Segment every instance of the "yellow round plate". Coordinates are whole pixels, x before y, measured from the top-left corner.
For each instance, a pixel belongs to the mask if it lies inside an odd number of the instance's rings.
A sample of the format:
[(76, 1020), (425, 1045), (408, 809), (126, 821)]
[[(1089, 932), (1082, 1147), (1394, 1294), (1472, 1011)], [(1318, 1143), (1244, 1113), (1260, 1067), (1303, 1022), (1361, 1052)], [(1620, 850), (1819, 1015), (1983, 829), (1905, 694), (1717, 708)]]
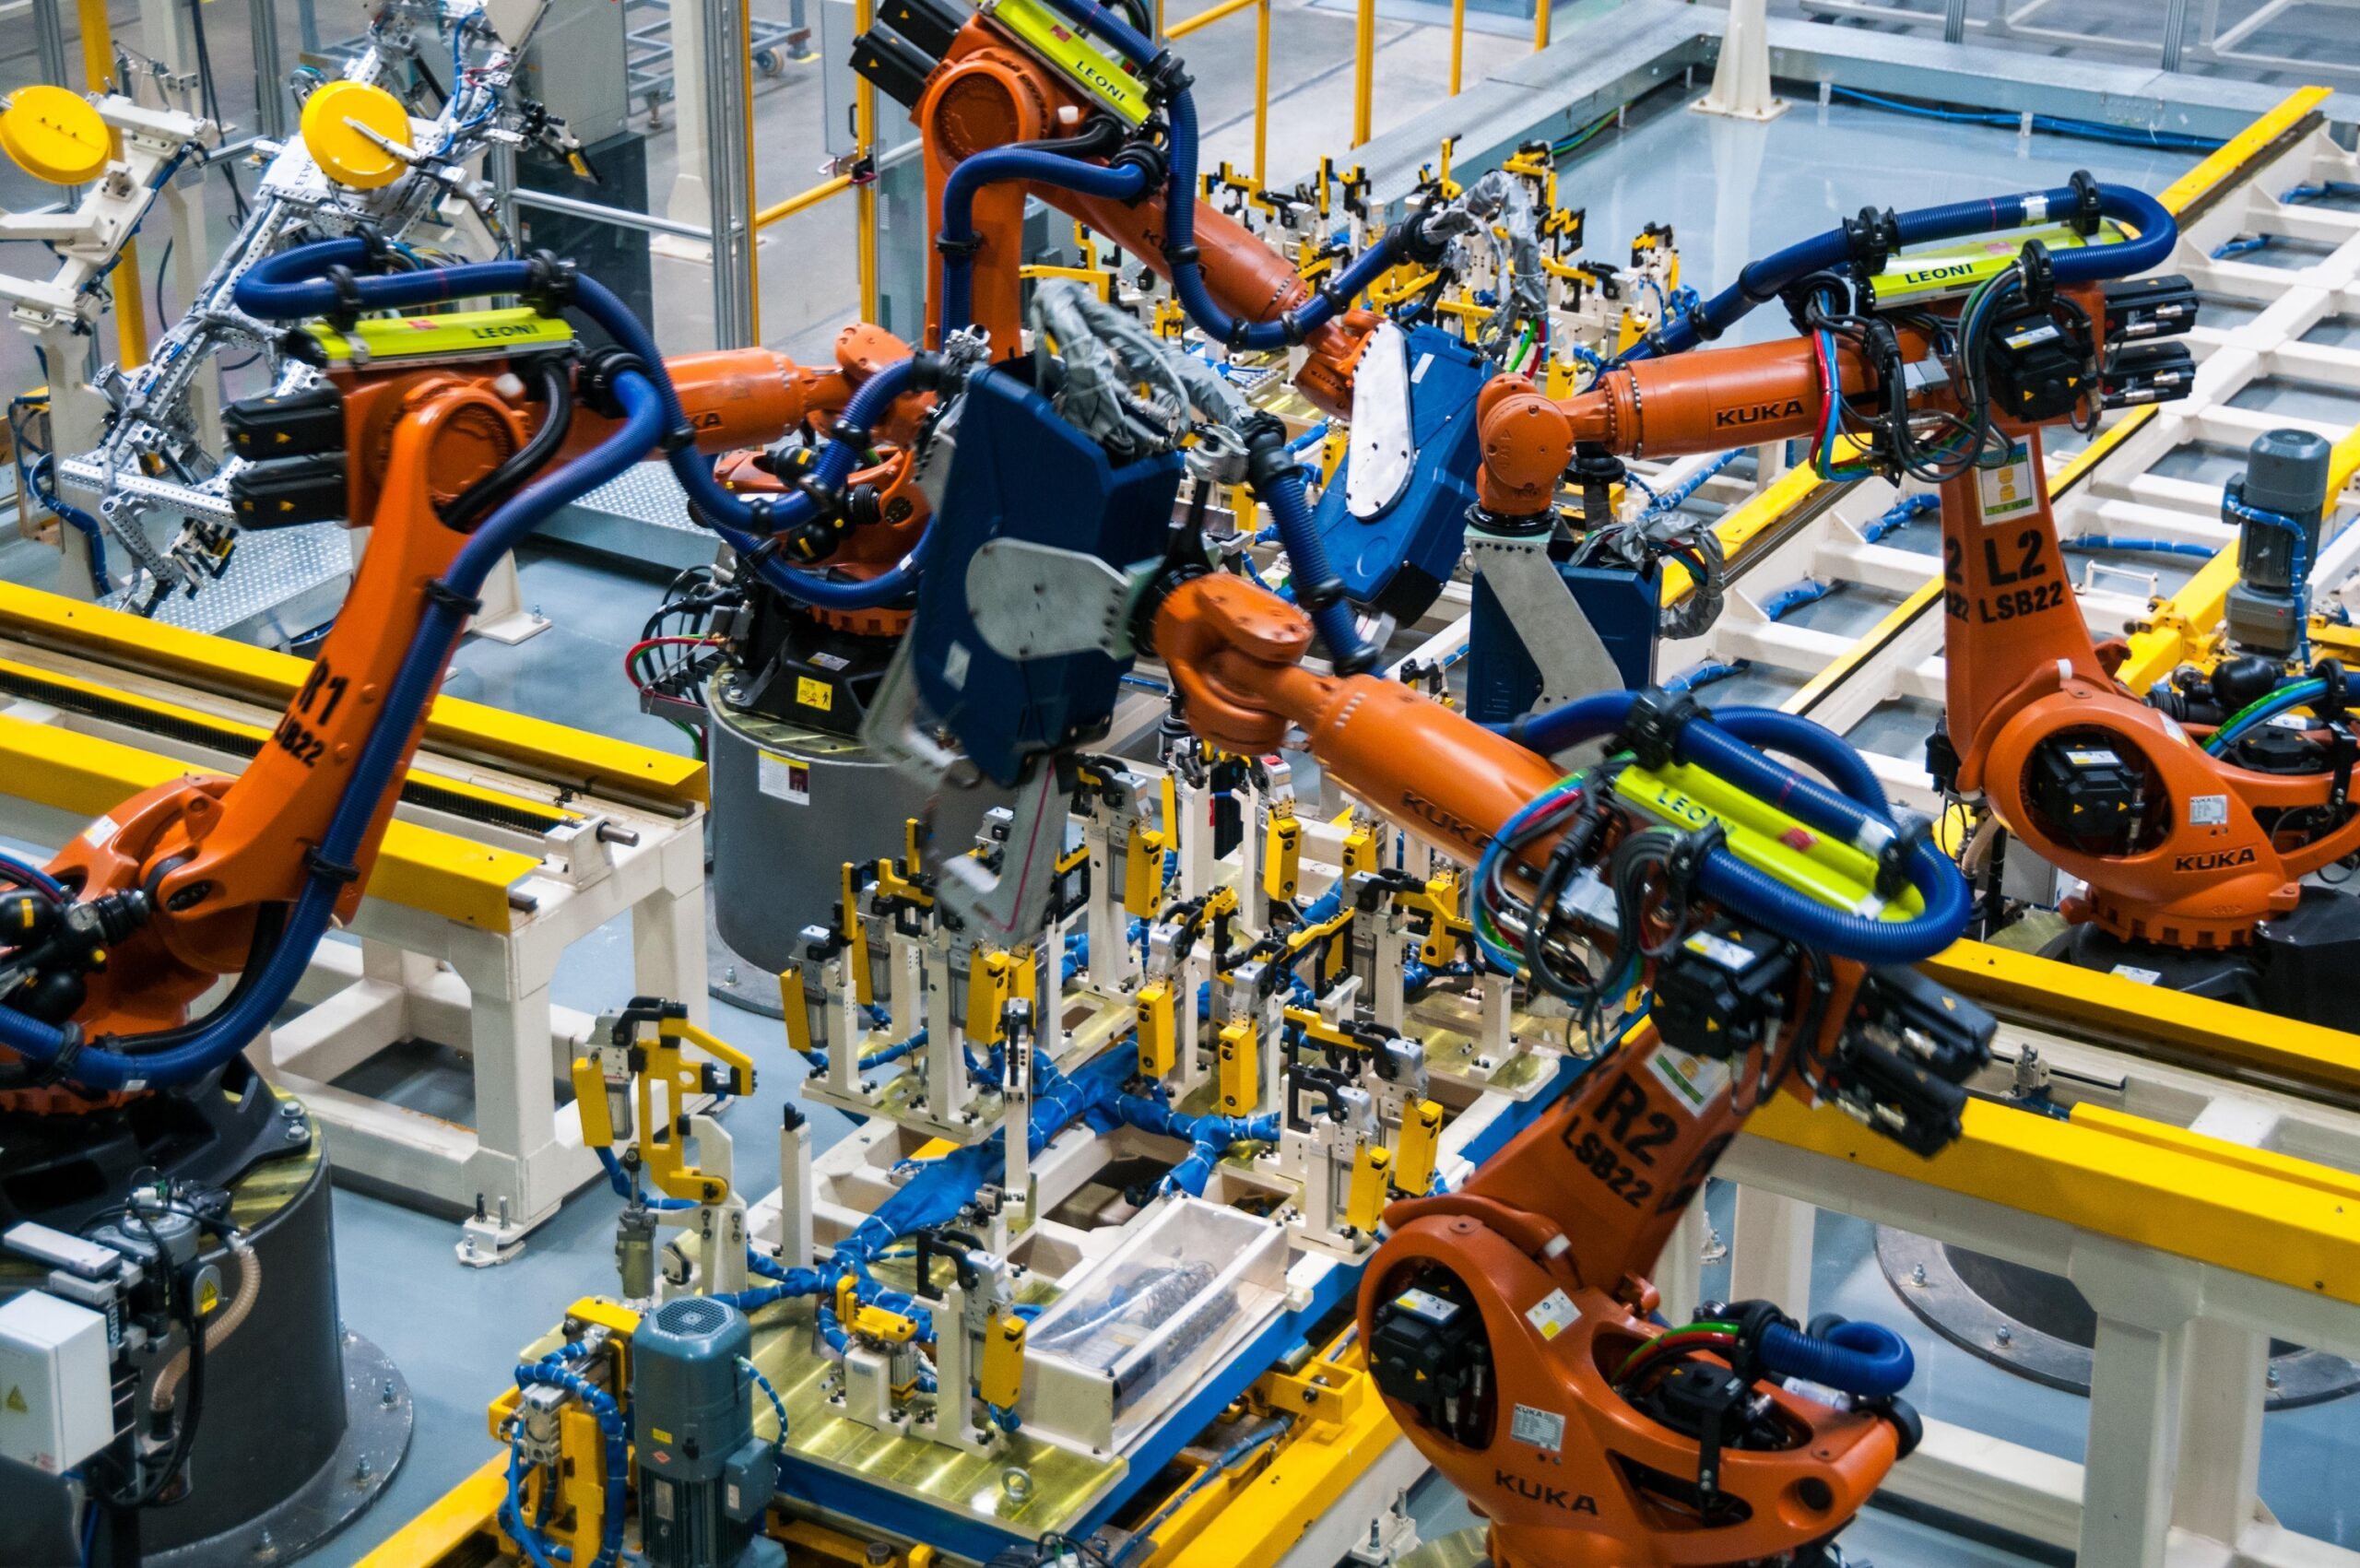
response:
[(412, 137), (409, 115), (399, 100), (383, 88), (355, 81), (338, 80), (318, 88), (306, 100), (301, 116), (301, 135), (309, 151), (330, 180), (351, 188), (368, 190), (388, 185), (407, 171), (407, 166), (354, 127), (363, 124), (393, 142), (407, 146)]
[(88, 183), (102, 170), (111, 156), (111, 136), (96, 109), (80, 95), (53, 85), (32, 85), (14, 92), (9, 107), (0, 113), (0, 149), (29, 173), (46, 182), (68, 185)]

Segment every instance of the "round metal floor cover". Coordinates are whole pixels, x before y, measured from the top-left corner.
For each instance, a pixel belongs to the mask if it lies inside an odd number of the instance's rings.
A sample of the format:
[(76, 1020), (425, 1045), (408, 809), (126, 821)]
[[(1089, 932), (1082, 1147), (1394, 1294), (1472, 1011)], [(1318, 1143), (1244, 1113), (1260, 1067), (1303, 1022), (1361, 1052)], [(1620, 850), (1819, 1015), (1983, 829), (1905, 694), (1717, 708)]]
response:
[[(2096, 1315), (2082, 1294), (2067, 1279), (1880, 1225), (1875, 1244), (1879, 1264), (1890, 1286), (1909, 1309), (1947, 1340), (1987, 1362), (2048, 1386), (2084, 1396), (2089, 1392)], [(2360, 1366), (2341, 1357), (2272, 1340), (2266, 1409), (2299, 1408), (2340, 1397), (2360, 1388)]]

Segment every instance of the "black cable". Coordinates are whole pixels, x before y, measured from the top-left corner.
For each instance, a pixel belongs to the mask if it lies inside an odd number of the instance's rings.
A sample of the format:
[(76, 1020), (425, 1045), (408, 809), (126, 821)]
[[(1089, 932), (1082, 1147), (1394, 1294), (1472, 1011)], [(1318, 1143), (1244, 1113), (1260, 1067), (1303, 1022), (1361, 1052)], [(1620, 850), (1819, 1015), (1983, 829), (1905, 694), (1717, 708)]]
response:
[[(189, 0), (201, 95), (206, 115), (218, 126), (225, 124), (219, 106), (210, 58), (203, 10), (204, 0)], [(242, 226), (248, 218), (248, 209), (232, 164), (225, 159), (218, 165), (231, 191), (238, 221)], [(257, 91), (263, 90), (261, 84), (257, 84)]]
[(107, 1047), (143, 1055), (171, 1049), (194, 1040), (209, 1026), (211, 1019), (237, 1005), (253, 987), (276, 949), (284, 925), (285, 906), (275, 903), (263, 906), (256, 914), (254, 928), (244, 964), (231, 990), (215, 1012), (178, 1027), (128, 1037), (104, 1037)]
[(574, 405), (571, 380), (563, 364), (551, 358), (539, 366), (542, 400), (549, 409), (541, 425), (525, 442), (497, 467), (441, 510), (443, 522), (455, 530), (467, 533), (496, 504), (556, 454), (569, 430)]

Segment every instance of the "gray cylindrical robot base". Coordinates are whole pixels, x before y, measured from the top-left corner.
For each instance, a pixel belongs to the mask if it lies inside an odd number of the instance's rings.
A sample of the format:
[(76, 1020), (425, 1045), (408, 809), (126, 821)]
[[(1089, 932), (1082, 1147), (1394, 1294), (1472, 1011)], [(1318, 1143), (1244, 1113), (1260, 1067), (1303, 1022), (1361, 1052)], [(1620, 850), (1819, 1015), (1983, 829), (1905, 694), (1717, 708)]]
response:
[(767, 977), (792, 966), (802, 958), (801, 930), (826, 920), (840, 898), (843, 865), (900, 855), (907, 819), (932, 817), (934, 855), (962, 855), (971, 846), (987, 811), (1012, 803), (1010, 793), (987, 785), (970, 789), (938, 788), (905, 773), (852, 737), (783, 724), (734, 708), (715, 690), (708, 726), (714, 918), (718, 934), (729, 949)]

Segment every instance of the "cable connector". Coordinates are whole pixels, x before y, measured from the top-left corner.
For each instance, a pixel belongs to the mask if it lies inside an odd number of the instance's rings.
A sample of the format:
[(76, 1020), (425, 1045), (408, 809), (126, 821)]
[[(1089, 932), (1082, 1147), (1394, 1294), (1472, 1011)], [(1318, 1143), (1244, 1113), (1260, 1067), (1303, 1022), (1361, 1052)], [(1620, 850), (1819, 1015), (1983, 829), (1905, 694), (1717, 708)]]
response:
[(1150, 101), (1157, 103), (1168, 102), (1193, 86), (1193, 78), (1186, 69), (1185, 60), (1166, 48), (1148, 64), (1142, 74)]
[(1168, 161), (1163, 149), (1141, 138), (1135, 137), (1127, 141), (1108, 161), (1109, 168), (1131, 168), (1139, 170), (1145, 177), (1140, 195), (1132, 198), (1132, 206), (1157, 195), (1167, 181), (1169, 170)]
[(2068, 183), (2075, 194), (2075, 208), (2065, 220), (2074, 231), (2085, 238), (2095, 237), (2103, 219), (2102, 193), (2100, 185), (2087, 170), (2078, 170), (2071, 174)]
[(2331, 721), (2342, 717), (2347, 711), (2348, 676), (2338, 659), (2324, 656), (2309, 671), (2310, 676), (2321, 681), (2324, 689), (2321, 695), (2308, 705), (2320, 719)]
[(1898, 833), (1880, 849), (1874, 886), (1878, 897), (1889, 901), (1897, 897), (1908, 885), (1907, 868), (1909, 860), (1919, 846), (1932, 843), (1934, 823), (1931, 818), (1913, 815)]
[(970, 261), (981, 249), (985, 241), (980, 233), (972, 233), (963, 239), (946, 234), (938, 234), (934, 243), (938, 253), (948, 259), (957, 261)]
[(348, 885), (360, 879), (360, 872), (356, 865), (329, 860), (315, 847), (306, 852), (302, 863), (312, 876), (336, 882), (340, 885)]
[(614, 391), (616, 382), (625, 373), (636, 373), (652, 381), (655, 379), (643, 358), (619, 346), (611, 345), (587, 354), (576, 377), (576, 392), (581, 404), (607, 419), (622, 420), (626, 413)]
[(1631, 750), (1644, 768), (1658, 769), (1674, 759), (1680, 735), (1689, 722), (1707, 715), (1707, 712), (1690, 692), (1670, 692), (1658, 687), (1650, 687), (1635, 694), (1614, 746)]
[(1872, 206), (1864, 206), (1856, 217), (1843, 220), (1842, 228), (1851, 257), (1863, 277), (1880, 273), (1901, 243), (1897, 216), (1891, 207), (1880, 211)]
[(429, 580), (424, 592), (431, 603), (457, 610), (464, 617), (472, 617), (482, 609), (484, 602), (480, 597), (463, 594), (440, 578)]
[(336, 303), (324, 313), (326, 320), (339, 334), (348, 335), (356, 330), (358, 322), (367, 308), (351, 268), (337, 263), (325, 268), (322, 277), (336, 296)]
[(2046, 243), (2038, 239), (2028, 239), (2023, 244), (2017, 264), (2024, 304), (2031, 310), (2047, 311), (2055, 298), (2054, 260)]
[(555, 316), (575, 301), (578, 276), (575, 264), (541, 249), (526, 256), (527, 282), (518, 292), (519, 300), (543, 316)]

